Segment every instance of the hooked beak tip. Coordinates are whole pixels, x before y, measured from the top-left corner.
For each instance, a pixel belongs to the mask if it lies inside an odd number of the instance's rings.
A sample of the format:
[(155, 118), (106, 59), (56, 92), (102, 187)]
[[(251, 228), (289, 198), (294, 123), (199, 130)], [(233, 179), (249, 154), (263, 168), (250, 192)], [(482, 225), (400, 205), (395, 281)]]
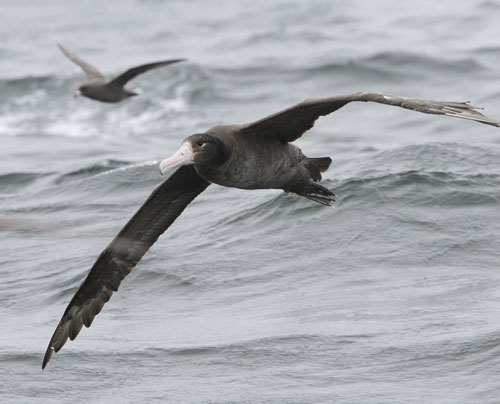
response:
[(165, 172), (168, 169), (165, 167), (161, 165), (163, 164), (160, 164), (159, 169), (160, 174), (163, 176)]

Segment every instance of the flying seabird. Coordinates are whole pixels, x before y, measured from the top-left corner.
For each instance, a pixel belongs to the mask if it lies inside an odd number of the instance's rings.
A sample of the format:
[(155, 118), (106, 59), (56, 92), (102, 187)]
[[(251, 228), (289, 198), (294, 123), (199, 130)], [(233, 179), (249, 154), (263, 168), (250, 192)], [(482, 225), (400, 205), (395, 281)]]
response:
[(483, 115), (467, 103), (423, 100), (378, 93), (362, 92), (353, 94), (330, 97), (308, 99), (294, 106), (251, 123), (215, 126), (204, 133), (190, 136), (184, 140), (179, 150), (171, 157), (160, 162), (160, 172), (179, 167), (171, 176), (153, 190), (151, 195), (100, 255), (67, 307), (50, 341), (43, 360), (42, 368), (44, 368), (54, 352), (58, 352), (68, 339), (74, 340), (84, 324), (87, 328), (122, 282), (161, 234), (165, 232), (192, 200), (208, 187), (210, 183), (244, 189), (280, 189), (303, 196), (324, 205), (331, 205), (334, 200), (333, 192), (319, 184), (322, 172), (328, 168), (331, 162), (329, 157), (307, 158), (299, 148), (291, 143), (308, 131), (319, 117), (327, 115), (354, 101), (375, 102), (404, 108), (429, 114), (445, 115), (467, 119), (499, 127), (500, 123)]
[(131, 68), (118, 76), (111, 80), (106, 80), (102, 74), (93, 66), (80, 58), (59, 44), (56, 44), (59, 48), (71, 61), (80, 66), (86, 75), (89, 81), (81, 85), (73, 96), (77, 97), (81, 95), (99, 101), (111, 103), (115, 103), (132, 96), (138, 95), (136, 93), (124, 88), (126, 83), (138, 75), (152, 69), (164, 66), (186, 60), (184, 59), (177, 59), (155, 62), (146, 64)]

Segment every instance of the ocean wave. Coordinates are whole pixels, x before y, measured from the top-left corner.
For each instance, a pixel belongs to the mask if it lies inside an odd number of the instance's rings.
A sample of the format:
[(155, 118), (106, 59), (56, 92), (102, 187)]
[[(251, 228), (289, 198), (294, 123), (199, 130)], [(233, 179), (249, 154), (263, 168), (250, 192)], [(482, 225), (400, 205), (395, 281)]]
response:
[(112, 170), (130, 165), (131, 162), (110, 159), (103, 162), (83, 167), (79, 169), (62, 174), (55, 180), (55, 183), (58, 184), (77, 179), (94, 176), (94, 175), (112, 171)]
[(385, 66), (392, 69), (396, 68), (400, 69), (402, 67), (415, 73), (417, 69), (421, 71), (427, 75), (434, 71), (443, 71), (449, 74), (452, 72), (460, 73), (467, 72), (476, 72), (479, 70), (486, 70), (487, 68), (482, 65), (480, 61), (472, 57), (457, 59), (449, 59), (433, 57), (425, 55), (407, 52), (392, 52), (382, 51), (363, 58), (357, 59), (357, 62), (361, 64)]
[(0, 78), (0, 88), (4, 89), (8, 88), (25, 89), (25, 90), (32, 89), (35, 87), (45, 86), (49, 82), (60, 79), (54, 75), (46, 75), (38, 76), (28, 75), (28, 76), (12, 78)]
[[(455, 144), (424, 144), (377, 152), (364, 153), (362, 159), (341, 159), (324, 176), (323, 185), (334, 190), (338, 197), (337, 208), (353, 200), (358, 204), (378, 201), (382, 194), (415, 203), (476, 204), (496, 203), (500, 198), (498, 187), (500, 180), (500, 165), (497, 160), (500, 152), (497, 148)], [(94, 163), (56, 175), (52, 173), (6, 173), (0, 177), (0, 185), (7, 194), (3, 198), (7, 204), (10, 193), (21, 192), (16, 198), (19, 204), (14, 210), (26, 211), (28, 205), (37, 210), (48, 206), (54, 209), (71, 206), (72, 201), (78, 201), (78, 207), (90, 195), (104, 205), (122, 195), (129, 200), (136, 200), (141, 197), (146, 197), (156, 184), (163, 180), (156, 169), (157, 161), (151, 161), (131, 164), (127, 161), (107, 159), (98, 163)], [(294, 195), (287, 195), (278, 190), (261, 191), (239, 191), (236, 196), (241, 202), (239, 210), (226, 215), (216, 215), (214, 225), (227, 226), (251, 220), (256, 224), (265, 227), (291, 214), (305, 217), (315, 212), (317, 205)], [(434, 202), (415, 199), (416, 194), (432, 195)], [(215, 191), (221, 194), (221, 204), (228, 189)], [(30, 189), (38, 181), (37, 187)]]
[(13, 173), (6, 173), (0, 175), (0, 197), (5, 197), (20, 191), (21, 190), (28, 187), (32, 187), (34, 183), (45, 179), (54, 175), (54, 173), (15, 172)]
[(318, 78), (322, 73), (345, 73), (357, 78), (370, 75), (374, 78), (394, 74), (398, 77), (408, 77), (422, 75), (429, 75), (433, 72), (440, 73), (445, 72), (449, 74), (454, 73), (466, 73), (490, 70), (474, 57), (452, 59), (401, 51), (382, 51), (357, 58), (341, 58), (334, 62), (330, 60), (316, 60), (313, 66), (310, 61), (300, 62), (294, 61), (284, 64), (267, 63), (263, 60), (251, 65), (213, 68), (214, 72), (249, 81), (253, 78), (263, 77), (271, 75), (296, 74)]
[(495, 174), (485, 175), (461, 175), (449, 172), (420, 172), (412, 170), (407, 172), (395, 173), (368, 178), (344, 180), (334, 188), (340, 196), (338, 206), (354, 200), (358, 203), (364, 203), (363, 201), (379, 202), (388, 197), (393, 198), (397, 196), (396, 200), (411, 202), (416, 205), (431, 205), (435, 204), (453, 206), (496, 204), (500, 201), (500, 191), (495, 188), (500, 182), (500, 175)]

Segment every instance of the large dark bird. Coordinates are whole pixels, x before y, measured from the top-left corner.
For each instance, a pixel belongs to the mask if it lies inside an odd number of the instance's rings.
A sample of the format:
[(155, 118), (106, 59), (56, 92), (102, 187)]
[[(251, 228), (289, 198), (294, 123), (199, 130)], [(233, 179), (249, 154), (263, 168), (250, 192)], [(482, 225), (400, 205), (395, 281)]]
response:
[(312, 127), (317, 118), (331, 113), (353, 101), (368, 101), (391, 105), (430, 114), (445, 115), (467, 119), (499, 127), (500, 122), (488, 118), (466, 103), (433, 101), (405, 98), (394, 95), (362, 92), (354, 94), (331, 97), (309, 99), (282, 111), (248, 124), (215, 126), (205, 133), (192, 135), (184, 140), (180, 149), (171, 157), (161, 162), (160, 172), (180, 166), (172, 175), (156, 188), (145, 202), (98, 258), (87, 277), (74, 296), (65, 311), (51, 339), (43, 360), (43, 369), (54, 352), (58, 352), (69, 338), (73, 341), (84, 324), (88, 328), (105, 303), (160, 235), (165, 232), (191, 201), (207, 188), (210, 183), (245, 189), (274, 188), (294, 193), (325, 205), (330, 205), (334, 200), (333, 192), (319, 184), (322, 172), (330, 166), (331, 159), (327, 157), (309, 158), (296, 146), (291, 143)]
[(177, 59), (155, 62), (142, 65), (135, 67), (129, 69), (112, 80), (106, 80), (100, 72), (96, 68), (69, 51), (61, 45), (57, 44), (60, 49), (71, 61), (80, 66), (86, 75), (89, 81), (81, 85), (75, 93), (75, 98), (81, 95), (99, 101), (111, 103), (115, 103), (132, 96), (138, 95), (136, 93), (124, 88), (125, 84), (136, 76), (149, 70), (185, 60), (186, 59)]

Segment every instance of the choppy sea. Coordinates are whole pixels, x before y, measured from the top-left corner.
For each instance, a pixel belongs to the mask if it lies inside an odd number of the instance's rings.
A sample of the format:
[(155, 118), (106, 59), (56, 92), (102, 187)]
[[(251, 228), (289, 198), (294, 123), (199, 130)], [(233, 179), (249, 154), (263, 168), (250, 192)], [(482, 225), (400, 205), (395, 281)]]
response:
[[(175, 152), (184, 138), (220, 123), (247, 123), (311, 97), (363, 91), (381, 91), (412, 97), (471, 102), (493, 118), (500, 118), (500, 2), (491, 0), (402, 2), (397, 0), (193, 1), (126, 0), (118, 2), (2, 0), (0, 36), (0, 403), (186, 403), (190, 404), (319, 403), (359, 404), (392, 403), (498, 404), (500, 400), (500, 129), (463, 120), (426, 115), (378, 104), (351, 104), (321, 120), (297, 143), (308, 156), (331, 156), (334, 161), (323, 182), (339, 196), (333, 209), (276, 190), (246, 191), (212, 186), (198, 197), (152, 248), (91, 325), (53, 357), (43, 373), (40, 364), (49, 339), (71, 297), (102, 250), (162, 180), (157, 163)], [(188, 58), (187, 62), (144, 73), (128, 84), (141, 95), (118, 104), (104, 104), (71, 96), (85, 76), (57, 50), (58, 41), (112, 77), (131, 66), (166, 58)]]

